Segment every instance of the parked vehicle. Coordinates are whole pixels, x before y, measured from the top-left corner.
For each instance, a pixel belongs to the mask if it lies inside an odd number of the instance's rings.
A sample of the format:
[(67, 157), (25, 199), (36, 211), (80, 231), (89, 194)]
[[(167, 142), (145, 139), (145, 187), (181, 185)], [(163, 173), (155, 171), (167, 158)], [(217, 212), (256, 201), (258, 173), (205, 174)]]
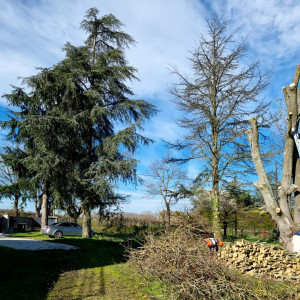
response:
[[(69, 222), (59, 222), (57, 223), (52, 223), (54, 224), (44, 226), (42, 230), (42, 233), (49, 236), (50, 237), (58, 238), (62, 238), (64, 236), (81, 236), (82, 234), (82, 227), (79, 225), (75, 223)], [(92, 235), (96, 234), (95, 233), (92, 229)]]

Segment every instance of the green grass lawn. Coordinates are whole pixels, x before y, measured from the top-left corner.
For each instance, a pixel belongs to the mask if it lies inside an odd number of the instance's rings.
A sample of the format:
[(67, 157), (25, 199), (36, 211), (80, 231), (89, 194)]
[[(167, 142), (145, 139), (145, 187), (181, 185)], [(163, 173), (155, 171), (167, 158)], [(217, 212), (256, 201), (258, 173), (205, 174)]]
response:
[(116, 264), (108, 266), (72, 271), (63, 273), (53, 288), (48, 295), (47, 299), (55, 300), (70, 299), (105, 299), (109, 300), (114, 299), (130, 299), (134, 300), (145, 299), (170, 299), (165, 291), (165, 286), (161, 283), (156, 281), (146, 282), (144, 280), (127, 262), (122, 264)]
[[(134, 300), (145, 299), (171, 299), (167, 286), (152, 278), (144, 279), (126, 260), (124, 241), (132, 235), (118, 234), (98, 234), (92, 239), (84, 239), (80, 237), (66, 237), (62, 239), (52, 239), (39, 233), (17, 233), (12, 236), (50, 241), (54, 243), (58, 242), (76, 246), (81, 249), (68, 251), (62, 250), (37, 251), (15, 250), (10, 248), (0, 247), (0, 299), (44, 300), (101, 299), (111, 300), (118, 299)], [(257, 299), (295, 299), (293, 295), (297, 294), (296, 287), (291, 283), (278, 282), (271, 280), (266, 281), (262, 279), (242, 275), (240, 285), (251, 285), (258, 295)]]
[(125, 248), (119, 243), (124, 241), (126, 236), (114, 235), (109, 236), (101, 235), (97, 235), (92, 239), (84, 239), (80, 237), (66, 237), (62, 239), (52, 239), (38, 233), (20, 233), (13, 236), (58, 242), (76, 246), (81, 249), (65, 251), (66, 250), (37, 251), (15, 250), (10, 248), (0, 247), (0, 299), (40, 299), (155, 299), (157, 296), (160, 299), (166, 299), (163, 293), (164, 287), (159, 283), (154, 281), (146, 284), (140, 276), (134, 273), (129, 264), (125, 262), (124, 254)]

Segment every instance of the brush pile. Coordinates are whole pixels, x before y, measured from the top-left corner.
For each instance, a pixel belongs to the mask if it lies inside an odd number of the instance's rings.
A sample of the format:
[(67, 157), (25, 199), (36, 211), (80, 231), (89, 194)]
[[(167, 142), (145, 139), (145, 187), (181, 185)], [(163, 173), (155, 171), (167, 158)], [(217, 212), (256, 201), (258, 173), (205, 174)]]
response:
[(250, 288), (241, 283), (240, 277), (231, 271), (218, 261), (216, 255), (211, 254), (204, 246), (203, 241), (203, 237), (185, 228), (178, 228), (175, 232), (171, 232), (158, 236), (150, 235), (146, 237), (146, 241), (141, 248), (131, 250), (130, 259), (144, 277), (157, 278), (168, 284), (171, 288), (175, 299), (248, 299), (257, 298), (253, 293)]

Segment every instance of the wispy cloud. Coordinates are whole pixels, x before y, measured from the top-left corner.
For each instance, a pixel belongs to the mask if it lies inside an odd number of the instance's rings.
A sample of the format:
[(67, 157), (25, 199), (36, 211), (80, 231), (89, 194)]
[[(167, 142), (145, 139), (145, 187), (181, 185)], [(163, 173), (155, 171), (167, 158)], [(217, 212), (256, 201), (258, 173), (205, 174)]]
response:
[(232, 0), (219, 0), (211, 2), (211, 7), (221, 15), (223, 15), (232, 22), (235, 26), (240, 27), (242, 35), (249, 37), (247, 40), (250, 45), (252, 51), (268, 61), (275, 61), (280, 64), (282, 61), (286, 62), (290, 61), (293, 56), (298, 56), (298, 51), (300, 44), (300, 37), (298, 33), (298, 21), (300, 17), (300, 2), (289, 0), (264, 0), (266, 1), (255, 0), (246, 3), (248, 5), (242, 5), (240, 1)]
[(41, 1), (1, 0), (0, 17), (0, 77), (1, 83), (0, 92), (9, 90), (9, 83), (15, 84), (17, 76), (28, 76), (35, 73), (35, 67), (50, 67), (64, 57), (61, 51), (64, 44), (68, 41), (76, 45), (82, 44), (86, 34), (78, 28), (86, 10), (91, 7), (98, 7), (102, 14), (112, 13), (122, 21), (126, 26), (124, 30), (133, 36), (137, 43), (136, 47), (131, 48), (127, 54), (129, 62), (138, 69), (141, 81), (134, 83), (133, 88), (138, 97), (152, 98), (165, 93), (169, 77), (167, 65), (174, 62), (184, 67), (183, 59), (195, 41), (195, 36), (187, 33), (193, 32), (195, 27), (201, 27), (203, 19), (199, 13), (203, 11), (202, 3), (195, 1), (165, 0), (141, 1), (137, 0), (129, 1), (114, 0), (110, 1), (76, 0), (71, 1), (63, 0)]

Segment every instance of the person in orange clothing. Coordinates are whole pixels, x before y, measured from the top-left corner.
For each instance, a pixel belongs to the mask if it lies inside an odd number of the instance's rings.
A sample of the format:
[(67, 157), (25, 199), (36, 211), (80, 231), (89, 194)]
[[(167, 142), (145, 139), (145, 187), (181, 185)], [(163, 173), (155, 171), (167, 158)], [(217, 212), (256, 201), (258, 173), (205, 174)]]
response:
[(215, 249), (216, 249), (216, 253), (217, 252), (219, 248), (217, 247), (222, 246), (223, 246), (223, 242), (218, 240), (214, 238), (208, 238), (204, 239), (205, 246), (208, 247), (209, 250), (213, 252), (214, 250)]

